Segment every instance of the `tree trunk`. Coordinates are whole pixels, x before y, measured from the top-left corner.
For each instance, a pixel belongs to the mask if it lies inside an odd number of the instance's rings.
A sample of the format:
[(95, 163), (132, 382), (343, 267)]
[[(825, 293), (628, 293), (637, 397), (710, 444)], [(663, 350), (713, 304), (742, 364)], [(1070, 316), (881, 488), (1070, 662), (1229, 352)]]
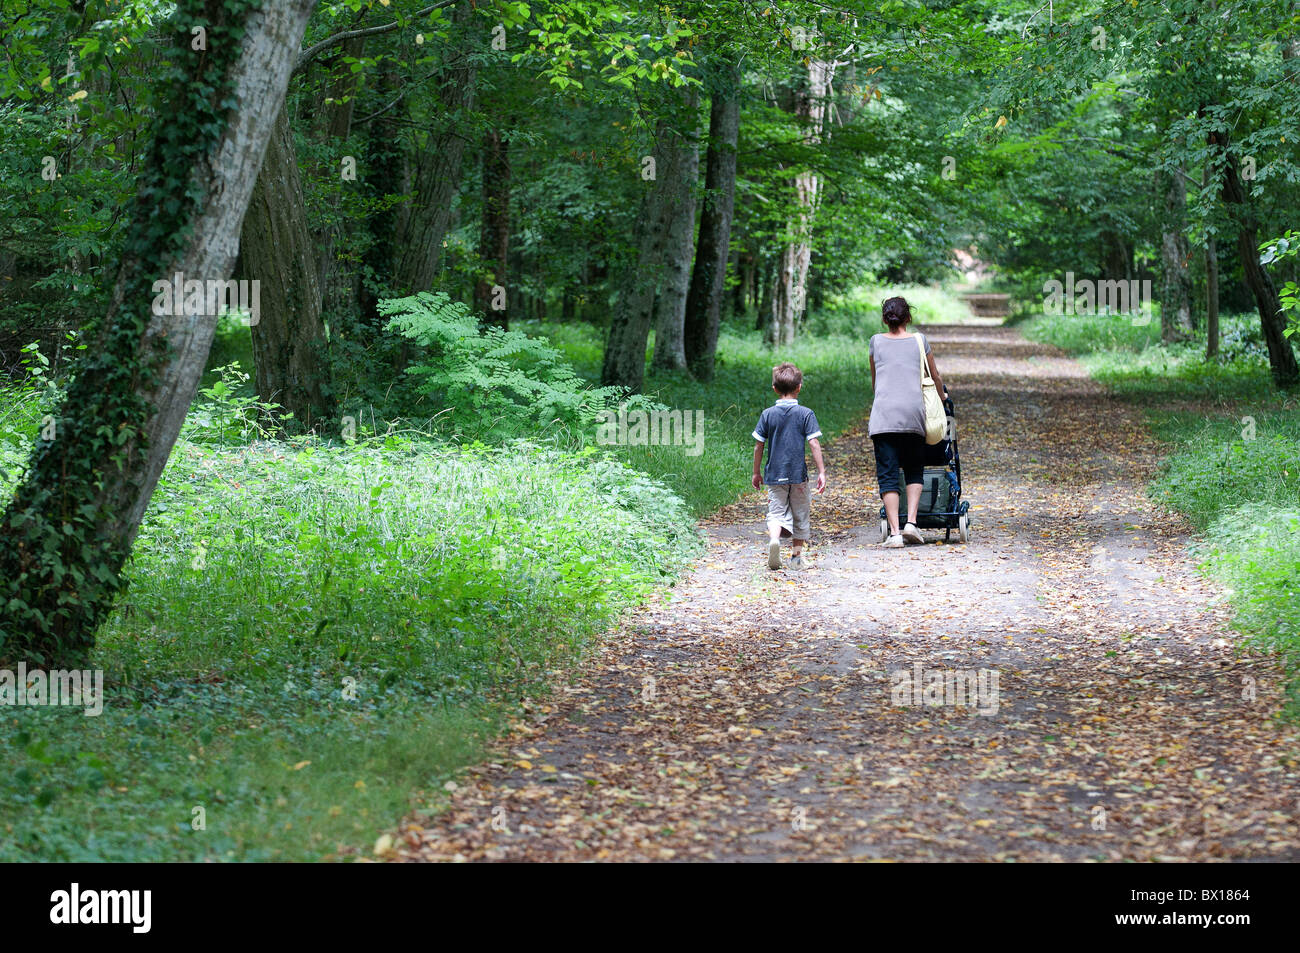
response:
[(1108, 231), (1103, 234), (1105, 261), (1103, 276), (1106, 280), (1127, 281), (1133, 279), (1133, 249), (1131, 245), (1125, 242), (1119, 233), (1112, 231)]
[(1286, 323), (1281, 313), (1281, 304), (1276, 287), (1265, 269), (1259, 262), (1257, 224), (1241, 181), (1235, 157), (1226, 151), (1227, 144), (1219, 134), (1212, 134), (1212, 139), (1227, 153), (1223, 185), (1224, 202), (1238, 211), (1239, 231), (1237, 239), (1238, 255), (1243, 268), (1246, 283), (1255, 299), (1268, 352), (1273, 379), (1279, 387), (1291, 387), (1300, 382), (1300, 371), (1289, 340), (1284, 335)]
[[(1219, 293), (1219, 275), (1217, 241), (1213, 235), (1208, 235), (1205, 250), (1207, 335), (1206, 352), (1207, 359), (1217, 358), (1220, 350)], [(1203, 183), (1208, 186), (1210, 178), (1209, 164), (1207, 162), (1203, 177)]]
[[(804, 170), (795, 176), (792, 183), (797, 211), (789, 229), (793, 237), (784, 245), (775, 276), (776, 285), (771, 292), (771, 311), (766, 322), (765, 339), (772, 346), (792, 344), (806, 304), (806, 284), (811, 252), (812, 225), (820, 193), (820, 179), (814, 171)], [(815, 143), (820, 141), (825, 116), (826, 100), (835, 64), (820, 60), (809, 60), (806, 86), (794, 92), (793, 111), (807, 130), (805, 141)]]
[[(507, 270), (508, 266), (510, 223), (509, 206), (511, 182), (511, 169), (509, 159), (509, 144), (502, 138), (499, 130), (494, 128), (485, 133), (483, 145), (482, 174), (482, 196), (483, 202), (479, 249), (480, 264), (490, 270), (490, 276), (479, 277), (475, 291), (475, 306), (484, 316), (487, 323), (504, 328), (508, 326)], [(501, 301), (497, 301), (493, 285), (502, 288)]]
[(602, 384), (629, 388), (632, 392), (639, 392), (644, 382), (645, 352), (655, 311), (655, 303), (664, 281), (664, 268), (674, 216), (674, 201), (680, 196), (683, 171), (679, 167), (685, 155), (668, 119), (661, 119), (656, 128), (656, 177), (644, 195), (634, 229), (633, 241), (637, 258), (629, 267), (621, 288), (607, 340), (602, 371)]
[(690, 287), (695, 236), (696, 189), (698, 184), (699, 150), (697, 119), (698, 95), (693, 86), (686, 97), (688, 121), (684, 135), (675, 135), (670, 146), (678, 152), (673, 159), (674, 176), (671, 185), (675, 194), (670, 198), (671, 216), (668, 232), (668, 244), (664, 254), (664, 278), (655, 302), (655, 341), (652, 366), (659, 369), (672, 370), (686, 370), (685, 332), (684, 325), (688, 292)]
[(700, 220), (698, 245), (684, 315), (685, 356), (691, 373), (700, 381), (712, 380), (720, 323), (725, 274), (730, 252), (730, 237), (734, 208), (739, 120), (739, 69), (730, 64), (721, 86), (713, 94), (710, 109), (709, 139), (706, 157), (705, 195)]
[[(430, 131), (416, 167), (414, 203), (402, 217), (396, 244), (398, 258), (394, 276), (395, 289), (400, 295), (431, 290), (439, 268), (443, 241), (450, 227), (453, 201), (459, 189), (466, 138), (467, 115), (473, 107), (476, 72), (472, 66), (460, 65), (443, 70), (437, 96), (443, 107), (439, 120), (441, 128)], [(468, 4), (457, 5), (451, 16), (453, 22), (466, 20), (472, 13)]]
[(1218, 257), (1217, 242), (1215, 237), (1209, 237), (1205, 253), (1206, 281), (1206, 293), (1207, 339), (1206, 354), (1207, 358), (1216, 358), (1220, 350), (1219, 291)]
[(251, 328), (256, 387), (261, 400), (280, 404), (304, 430), (336, 418), (325, 351), (327, 344), (322, 315), (322, 299), (315, 248), (308, 225), (296, 153), (286, 108), (279, 111), (241, 230), (238, 278), (259, 281), (261, 315)]
[[(93, 645), (94, 635), (124, 584), (122, 571), (147, 506), (199, 384), (215, 328), (215, 307), (182, 305), (179, 315), (160, 304), (160, 282), (226, 280), (235, 261), (241, 225), (315, 0), (268, 0), (259, 8), (224, 0), (180, 0), (171, 21), (170, 75), (163, 78), (152, 148), (142, 170), (110, 302), (91, 349), (86, 352), (56, 420), (54, 440), (39, 439), (0, 526), (0, 655), (60, 667), (81, 663)], [(193, 56), (190, 26), (205, 25), (209, 50)]]
[(755, 329), (765, 332), (765, 339), (769, 339), (767, 333), (770, 317), (773, 312), (773, 297), (777, 282), (776, 278), (779, 255), (769, 252), (759, 256), (758, 272), (761, 280), (760, 284), (761, 292), (756, 310)]
[[(377, 311), (378, 301), (391, 293), (391, 285), (396, 255), (394, 242), (402, 217), (402, 207), (385, 205), (385, 197), (409, 194), (411, 184), (409, 160), (401, 138), (401, 128), (404, 117), (404, 100), (393, 109), (375, 118), (369, 127), (365, 149), (371, 172), (364, 178), (363, 187), (367, 200), (380, 205), (380, 210), (370, 216), (366, 223), (372, 242), (361, 259), (371, 278), (360, 283), (358, 299), (362, 320), (372, 328), (380, 328), (386, 321)], [(401, 88), (402, 81), (396, 70), (390, 69), (381, 74), (376, 85), (377, 100), (389, 102)]]
[(1192, 332), (1191, 307), (1191, 280), (1189, 267), (1190, 251), (1183, 229), (1185, 218), (1185, 183), (1180, 171), (1173, 174), (1158, 174), (1157, 179), (1164, 187), (1164, 222), (1161, 245), (1162, 269), (1161, 324), (1162, 340), (1168, 342), (1188, 339)]
[(732, 296), (730, 312), (734, 317), (745, 314), (747, 310), (746, 301), (746, 294), (750, 277), (750, 270), (747, 260), (747, 254), (744, 250), (733, 245), (731, 266), (737, 278), (732, 288)]
[(326, 102), (322, 103), (313, 126), (314, 136), (330, 144), (322, 177), (344, 183), (327, 197), (328, 219), (313, 235), (317, 254), (318, 285), (321, 295), (321, 312), (337, 314), (350, 306), (351, 283), (345, 275), (340, 275), (334, 246), (340, 229), (337, 223), (342, 189), (355, 187), (353, 183), (342, 180), (343, 156), (341, 147), (350, 134), (359, 76), (344, 59), (364, 56), (365, 37), (355, 37), (345, 41), (330, 61), (328, 79), (324, 87)]

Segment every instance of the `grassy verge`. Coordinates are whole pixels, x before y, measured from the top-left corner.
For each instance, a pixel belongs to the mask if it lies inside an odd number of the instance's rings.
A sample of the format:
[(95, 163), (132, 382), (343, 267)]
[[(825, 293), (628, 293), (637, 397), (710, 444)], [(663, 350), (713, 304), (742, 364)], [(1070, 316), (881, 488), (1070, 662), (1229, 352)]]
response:
[(1162, 345), (1158, 317), (1141, 326), (1124, 316), (1039, 315), (1018, 325), (1028, 338), (1055, 346), (1078, 358), (1093, 376), (1123, 398), (1145, 401), (1208, 401), (1268, 400), (1273, 392), (1257, 315), (1223, 315), (1220, 359), (1206, 361), (1203, 341)]
[(1120, 395), (1147, 403), (1154, 432), (1171, 450), (1150, 492), (1157, 499), (1188, 516), (1201, 535), (1197, 545), (1204, 571), (1228, 588), (1235, 610), (1235, 624), (1255, 646), (1279, 653), (1292, 672), (1289, 713), (1300, 718), (1300, 713), (1300, 614), (1300, 427), (1295, 398), (1278, 392), (1271, 385), (1257, 317), (1243, 315), (1224, 318), (1223, 362), (1205, 362), (1201, 345), (1160, 345), (1158, 324), (1137, 328), (1124, 319), (1101, 317), (1039, 317), (1023, 326), (1029, 336), (1077, 354), (1094, 375)]
[[(539, 690), (621, 608), (672, 578), (699, 545), (683, 502), (647, 477), (594, 453), (567, 453), (521, 444), (499, 449), (442, 447), (418, 437), (387, 436), (348, 446), (259, 442), (225, 446), (202, 427), (225, 414), (195, 414), (166, 471), (136, 548), (129, 592), (100, 639), (93, 661), (107, 682), (103, 714), (87, 718), (80, 709), (7, 708), (0, 712), (0, 755), (8, 769), (0, 780), (0, 860), (243, 860), (328, 858), (343, 845), (368, 843), (408, 807), (412, 794), (470, 760), (520, 697)], [(21, 439), (3, 443), (6, 484), (24, 453)], [(8, 416), (11, 439), (32, 422)]]

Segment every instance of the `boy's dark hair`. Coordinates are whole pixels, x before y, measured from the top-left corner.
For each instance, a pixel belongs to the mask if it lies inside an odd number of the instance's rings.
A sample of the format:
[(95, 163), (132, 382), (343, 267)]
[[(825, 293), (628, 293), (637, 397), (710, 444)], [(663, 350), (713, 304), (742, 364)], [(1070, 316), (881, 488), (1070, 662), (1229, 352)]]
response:
[(892, 331), (900, 329), (910, 323), (911, 317), (910, 307), (903, 297), (893, 297), (884, 301), (882, 307), (882, 321)]
[(783, 396), (792, 394), (798, 390), (802, 383), (802, 374), (795, 364), (785, 362), (773, 367), (772, 384), (776, 391)]

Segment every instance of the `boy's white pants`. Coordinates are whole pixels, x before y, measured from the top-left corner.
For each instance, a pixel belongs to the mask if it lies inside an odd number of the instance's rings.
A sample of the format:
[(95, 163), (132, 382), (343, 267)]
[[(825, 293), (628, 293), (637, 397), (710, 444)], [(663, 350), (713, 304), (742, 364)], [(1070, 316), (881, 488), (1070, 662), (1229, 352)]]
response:
[(786, 484), (768, 485), (768, 505), (767, 522), (769, 534), (779, 526), (781, 537), (788, 536), (805, 541), (810, 539), (810, 507), (811, 501), (810, 486), (808, 482), (796, 484)]

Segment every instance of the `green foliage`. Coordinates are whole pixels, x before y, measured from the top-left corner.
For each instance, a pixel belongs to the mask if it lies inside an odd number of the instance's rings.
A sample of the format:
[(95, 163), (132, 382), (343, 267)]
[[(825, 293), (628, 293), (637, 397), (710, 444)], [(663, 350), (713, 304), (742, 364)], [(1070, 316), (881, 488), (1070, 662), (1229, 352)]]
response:
[[(1300, 257), (1300, 232), (1289, 230), (1286, 234), (1261, 246), (1260, 263), (1265, 266), (1292, 258)], [(1282, 307), (1289, 315), (1289, 324), (1283, 333), (1288, 339), (1300, 333), (1300, 282), (1288, 281), (1279, 290)]]
[[(130, 570), (130, 591), (110, 617), (88, 665), (104, 670), (108, 692), (102, 716), (86, 718), (79, 710), (5, 708), (0, 723), (0, 811), (12, 829), (0, 841), (0, 860), (300, 860), (336, 856), (341, 846), (370, 842), (376, 829), (408, 810), (412, 791), (431, 788), (473, 758), (521, 698), (543, 694), (555, 668), (568, 664), (620, 610), (672, 579), (700, 545), (683, 502), (661, 485), (592, 450), (572, 454), (517, 442), (501, 448), (448, 448), (421, 436), (387, 435), (338, 446), (314, 440), (232, 442), (227, 395), (213, 387), (192, 413), (152, 502)], [(193, 806), (206, 808), (206, 831), (191, 828)]]
[(456, 433), (483, 439), (562, 434), (570, 443), (589, 443), (594, 436), (598, 412), (617, 403), (623, 392), (617, 387), (588, 387), (552, 345), (515, 329), (482, 328), (468, 307), (441, 292), (379, 302), (380, 313), (391, 318), (387, 327), (425, 348), (427, 356), (407, 370), (421, 380), (420, 388), (447, 411)]
[[(110, 491), (132, 483), (147, 452), (145, 426), (153, 412), (145, 396), (156, 384), (167, 345), (164, 340), (141, 352), (151, 317), (152, 283), (182, 257), (208, 184), (194, 172), (194, 160), (214, 148), (232, 115), (234, 72), (246, 23), (261, 0), (225, 0), (220, 4), (180, 0), (170, 22), (170, 57), (153, 69), (167, 107), (155, 119), (150, 155), (143, 168), (122, 254), (119, 307), (111, 311), (90, 338), (98, 345), (86, 352), (50, 433), (43, 430), (33, 449), (28, 469), (0, 523), (0, 660), (24, 658), (38, 664), (76, 665), (90, 653), (96, 631), (123, 587), (122, 567), (128, 555), (127, 536), (116, 530), (123, 502)], [(198, 56), (190, 47), (191, 27), (204, 26), (208, 49)]]

